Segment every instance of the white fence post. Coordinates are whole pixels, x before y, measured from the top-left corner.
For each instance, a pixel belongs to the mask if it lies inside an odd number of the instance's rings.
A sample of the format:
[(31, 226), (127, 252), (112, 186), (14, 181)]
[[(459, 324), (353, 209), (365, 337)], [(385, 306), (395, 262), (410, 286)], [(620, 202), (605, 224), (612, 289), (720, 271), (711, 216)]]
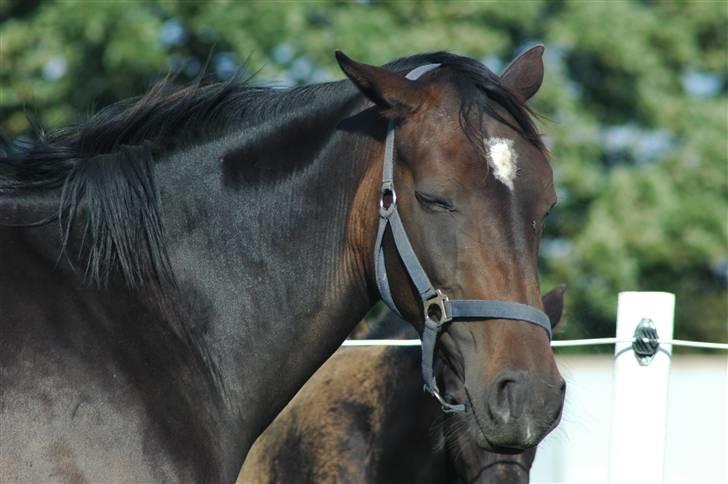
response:
[[(670, 366), (671, 345), (661, 345), (653, 360), (644, 366), (639, 363), (629, 343), (617, 343), (615, 347), (614, 396), (609, 477), (609, 482), (613, 484), (638, 483), (643, 484), (662, 483), (668, 382)], [(623, 292), (619, 293), (616, 336), (618, 340), (630, 340), (641, 320), (651, 320), (660, 339), (672, 339), (675, 299), (674, 294), (659, 292)]]

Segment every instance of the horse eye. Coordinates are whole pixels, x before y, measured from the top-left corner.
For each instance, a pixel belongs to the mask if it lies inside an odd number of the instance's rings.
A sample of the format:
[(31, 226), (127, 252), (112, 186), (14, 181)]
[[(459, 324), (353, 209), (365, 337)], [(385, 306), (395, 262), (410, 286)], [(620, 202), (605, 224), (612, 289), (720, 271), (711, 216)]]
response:
[(553, 209), (557, 206), (558, 202), (559, 201), (554, 201), (553, 203), (546, 212), (544, 218), (548, 217), (548, 216)]
[(416, 191), (415, 195), (418, 201), (433, 210), (446, 211), (454, 211), (454, 208), (448, 201), (433, 195), (421, 193)]

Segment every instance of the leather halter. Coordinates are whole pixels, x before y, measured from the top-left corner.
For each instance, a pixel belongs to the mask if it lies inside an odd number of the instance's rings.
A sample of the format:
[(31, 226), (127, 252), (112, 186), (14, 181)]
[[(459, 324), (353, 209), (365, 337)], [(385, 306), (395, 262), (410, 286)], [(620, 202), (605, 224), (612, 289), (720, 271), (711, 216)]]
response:
[[(544, 312), (531, 306), (513, 302), (490, 300), (451, 300), (438, 289), (434, 288), (421, 265), (410, 242), (397, 209), (397, 200), (393, 180), (394, 162), (395, 122), (390, 121), (387, 130), (381, 191), (379, 224), (375, 248), (375, 262), (376, 280), (382, 299), (392, 311), (401, 316), (394, 302), (389, 285), (384, 258), (383, 239), (387, 226), (391, 229), (396, 249), (410, 278), (418, 291), (423, 305), (424, 327), (422, 338), (422, 373), (424, 381), (424, 390), (434, 396), (440, 403), (444, 412), (463, 412), (467, 409), (463, 403), (455, 404), (448, 402), (438, 389), (433, 369), (435, 349), (438, 337), (448, 323), (461, 320), (484, 319), (505, 319), (530, 323), (542, 327), (546, 332), (550, 341), (552, 336), (550, 320)], [(425, 73), (437, 68), (440, 64), (427, 64), (413, 69), (405, 77), (410, 80), (415, 80)]]

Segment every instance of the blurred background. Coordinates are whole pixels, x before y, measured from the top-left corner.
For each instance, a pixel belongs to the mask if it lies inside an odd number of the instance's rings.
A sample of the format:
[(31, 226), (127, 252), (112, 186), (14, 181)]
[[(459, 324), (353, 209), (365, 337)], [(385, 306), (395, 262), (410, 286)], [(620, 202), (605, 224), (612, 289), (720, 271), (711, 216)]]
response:
[(515, 55), (535, 43), (545, 43), (546, 79), (532, 105), (545, 117), (540, 124), (552, 153), (560, 204), (549, 217), (541, 251), (543, 289), (565, 282), (569, 285), (566, 317), (558, 338), (613, 336), (617, 293), (621, 290), (673, 291), (677, 296), (676, 338), (728, 342), (728, 1), (454, 1), (208, 1), (77, 1), (0, 0), (0, 135), (11, 141), (29, 133), (28, 114), (50, 129), (75, 123), (97, 109), (122, 98), (139, 95), (168, 72), (179, 73), (175, 82), (188, 83), (204, 70), (210, 80), (225, 80), (239, 72), (256, 84), (283, 86), (342, 79), (332, 54), (336, 48), (361, 61), (378, 64), (419, 52), (445, 50), (476, 57), (498, 74)]

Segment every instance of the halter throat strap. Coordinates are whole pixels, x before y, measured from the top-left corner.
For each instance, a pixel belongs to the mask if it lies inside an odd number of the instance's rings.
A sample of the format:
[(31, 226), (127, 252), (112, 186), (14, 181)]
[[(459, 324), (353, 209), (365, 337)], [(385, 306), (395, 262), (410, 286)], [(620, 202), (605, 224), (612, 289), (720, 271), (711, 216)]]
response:
[[(424, 389), (439, 401), (444, 412), (463, 412), (467, 409), (464, 404), (451, 403), (448, 398), (440, 393), (434, 373), (434, 358), (438, 337), (448, 323), (455, 321), (461, 321), (491, 319), (503, 319), (529, 323), (542, 327), (546, 332), (550, 341), (552, 336), (549, 318), (544, 312), (534, 307), (514, 302), (489, 300), (450, 300), (439, 290), (434, 288), (416, 255), (408, 237), (397, 208), (397, 199), (394, 183), (394, 166), (395, 122), (389, 121), (385, 145), (378, 228), (375, 246), (375, 264), (376, 282), (383, 301), (392, 311), (401, 316), (392, 296), (385, 265), (383, 241), (387, 227), (391, 231), (396, 249), (408, 275), (418, 292), (422, 303), (424, 322), (424, 328), (422, 338), (422, 373), (424, 381)], [(427, 64), (416, 68), (405, 75), (408, 80), (415, 80), (424, 74), (439, 67), (441, 64)]]

